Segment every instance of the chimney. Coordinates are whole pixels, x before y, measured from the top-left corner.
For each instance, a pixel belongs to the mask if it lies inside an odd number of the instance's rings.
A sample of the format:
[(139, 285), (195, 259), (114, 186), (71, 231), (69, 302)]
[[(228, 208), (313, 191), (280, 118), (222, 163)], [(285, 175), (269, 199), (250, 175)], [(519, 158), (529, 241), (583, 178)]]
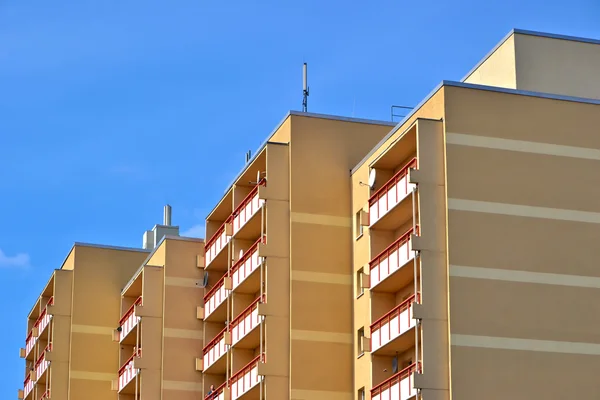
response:
[(166, 226), (171, 226), (171, 210), (172, 212), (171, 206), (167, 204), (167, 205), (164, 206), (164, 210), (163, 225)]
[(164, 236), (179, 236), (179, 226), (171, 226), (172, 207), (168, 204), (164, 206), (163, 213), (163, 224), (156, 224), (153, 229), (145, 232), (143, 236), (143, 248), (149, 250), (153, 250), (160, 242)]

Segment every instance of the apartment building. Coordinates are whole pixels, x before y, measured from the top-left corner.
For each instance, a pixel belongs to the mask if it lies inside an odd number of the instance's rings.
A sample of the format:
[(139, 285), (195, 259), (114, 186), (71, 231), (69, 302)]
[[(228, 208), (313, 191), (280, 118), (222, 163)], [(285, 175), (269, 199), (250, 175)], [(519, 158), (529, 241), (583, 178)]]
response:
[(113, 398), (121, 400), (195, 400), (202, 397), (200, 376), (195, 368), (195, 362), (203, 347), (203, 324), (197, 311), (202, 310), (201, 284), (203, 273), (204, 240), (176, 236), (162, 236), (147, 259), (120, 292), (121, 312), (118, 327), (114, 332), (114, 340), (120, 344), (118, 377), (112, 382)]
[(348, 217), (351, 207), (349, 171), (390, 129), (390, 123), (290, 112), (236, 178), (206, 219), (205, 269), (208, 284), (204, 297), (204, 347), (197, 368), (202, 371), (204, 392), (219, 400), (256, 399), (343, 399), (352, 391), (353, 340), (352, 331), (351, 221)]
[(514, 30), (460, 82), (443, 82), (353, 168), (351, 175), (354, 224), (354, 394), (347, 398), (380, 400), (399, 399), (545, 399), (590, 398), (600, 391), (596, 373), (600, 363), (600, 327), (595, 317), (600, 296), (597, 239), (600, 235), (600, 129), (598, 123), (600, 116), (600, 41)]
[(102, 400), (116, 398), (112, 395), (110, 381), (118, 367), (118, 343), (112, 342), (112, 335), (120, 310), (119, 296), (121, 289), (148, 255), (147, 250), (75, 243), (60, 268), (54, 271), (27, 317), (27, 335), (24, 348), (20, 350), (21, 357), (25, 359), (25, 380), (18, 397), (25, 400), (76, 399)]

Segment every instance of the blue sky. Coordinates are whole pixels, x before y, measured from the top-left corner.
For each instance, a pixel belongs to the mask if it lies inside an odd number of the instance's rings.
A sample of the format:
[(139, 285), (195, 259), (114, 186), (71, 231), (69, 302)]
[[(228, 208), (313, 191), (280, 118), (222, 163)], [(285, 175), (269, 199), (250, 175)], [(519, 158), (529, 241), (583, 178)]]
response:
[(308, 61), (311, 92), (308, 111), (388, 120), (392, 104), (416, 105), (441, 79), (458, 80), (513, 27), (600, 39), (600, 6), (596, 0), (412, 1), (202, 1), (194, 0), (66, 1), (38, 2), (7, 0), (0, 2), (0, 205), (3, 226), (0, 230), (0, 316), (5, 325), (0, 335), (0, 398), (13, 398), (23, 381), (23, 362), (17, 357), (26, 335), (25, 317), (54, 268), (59, 268), (74, 241), (129, 246), (141, 246), (142, 232), (161, 220), (163, 203), (173, 205), (173, 222), (189, 233), (201, 235), (204, 218), (243, 164), (245, 151), (256, 148), (289, 109), (301, 109), (301, 64)]

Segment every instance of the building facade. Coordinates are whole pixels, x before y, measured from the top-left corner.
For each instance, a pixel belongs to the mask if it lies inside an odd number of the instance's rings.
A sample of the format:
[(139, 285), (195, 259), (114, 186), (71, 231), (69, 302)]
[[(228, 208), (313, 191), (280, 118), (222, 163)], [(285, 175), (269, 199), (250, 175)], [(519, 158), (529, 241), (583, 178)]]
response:
[(231, 184), (206, 219), (206, 240), (178, 237), (178, 228), (170, 226), (170, 216), (145, 234), (143, 249), (126, 249), (76, 244), (62, 268), (55, 272), (28, 317), (28, 338), (21, 354), (27, 365), (21, 399), (194, 400), (404, 400), (588, 398), (600, 390), (594, 374), (600, 363), (600, 327), (594, 316), (600, 294), (597, 239), (600, 235), (600, 128), (600, 41), (513, 30), (460, 82), (444, 81), (399, 124), (291, 111)]

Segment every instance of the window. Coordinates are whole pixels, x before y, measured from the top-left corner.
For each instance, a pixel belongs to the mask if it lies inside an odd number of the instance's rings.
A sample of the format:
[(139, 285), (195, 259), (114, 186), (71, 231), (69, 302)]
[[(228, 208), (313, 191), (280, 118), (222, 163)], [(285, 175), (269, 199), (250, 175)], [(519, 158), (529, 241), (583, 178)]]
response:
[(360, 400), (364, 400), (366, 399), (365, 394), (365, 388), (363, 387), (358, 390), (358, 394), (357, 399)]
[(356, 239), (360, 238), (363, 234), (363, 226), (361, 223), (361, 216), (362, 210), (360, 210), (356, 213), (355, 218), (355, 237)]
[(364, 354), (365, 351), (364, 346), (365, 342), (364, 327), (363, 327), (358, 330), (357, 335), (357, 352), (359, 356), (363, 354)]
[(357, 271), (356, 280), (356, 296), (359, 297), (363, 294), (364, 294), (364, 270), (365, 269), (361, 268)]

